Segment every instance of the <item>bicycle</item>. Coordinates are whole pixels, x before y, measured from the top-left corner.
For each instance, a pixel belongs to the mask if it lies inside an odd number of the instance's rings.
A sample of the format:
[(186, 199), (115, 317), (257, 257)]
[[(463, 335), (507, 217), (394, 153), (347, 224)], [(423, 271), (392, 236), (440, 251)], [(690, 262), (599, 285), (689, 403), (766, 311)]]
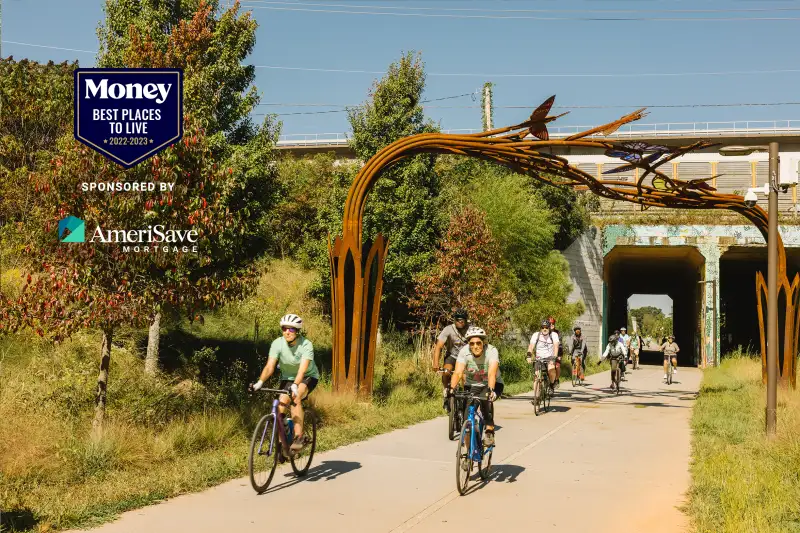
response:
[[(465, 396), (458, 389), (453, 391), (453, 395), (448, 399), (448, 440), (455, 440), (463, 424), (466, 407), (464, 404)], [(444, 369), (439, 369), (436, 374), (452, 374), (452, 371)]]
[(612, 385), (612, 390), (615, 390), (617, 395), (619, 395), (620, 391), (621, 371), (619, 367), (619, 358), (610, 358), (611, 363)]
[(460, 434), (459, 444), (457, 450), (456, 478), (459, 495), (465, 495), (475, 461), (478, 463), (478, 471), (481, 479), (485, 481), (490, 475), (492, 454), (494, 445), (483, 447), (484, 419), (479, 407), (482, 400), (486, 400), (488, 396), (488, 386), (484, 383), (472, 384), (469, 391), (463, 394), (467, 397), (468, 409)]
[(672, 356), (667, 356), (668, 362), (668, 366), (667, 377), (666, 381), (668, 385), (672, 385), (674, 369), (672, 362)]
[[(553, 386), (549, 381), (549, 376), (547, 370), (547, 360), (534, 360), (533, 385), (534, 398), (531, 402), (534, 406), (535, 415), (537, 416), (542, 412), (546, 412), (549, 407), (551, 395), (554, 391)], [(543, 375), (547, 377), (547, 382), (544, 381)]]
[(584, 378), (582, 364), (582, 356), (578, 355), (573, 357), (572, 365), (572, 386), (575, 387), (583, 384)]
[[(284, 423), (287, 416), (279, 412), (279, 395), (284, 394), (292, 395), (286, 390), (274, 389), (259, 389), (265, 392), (277, 394), (272, 403), (271, 413), (263, 416), (257, 424), (252, 436), (248, 463), (251, 485), (259, 495), (267, 489), (273, 478), (279, 461), (283, 463), (288, 459), (291, 463), (292, 469), (299, 478), (306, 475), (311, 464), (316, 445), (316, 417), (312, 410), (305, 409), (304, 431), (307, 441), (306, 447), (297, 452), (291, 452), (290, 447), (294, 438), (294, 421), (290, 418)], [(267, 477), (263, 483), (257, 479), (259, 473), (264, 473)], [(257, 463), (263, 456), (264, 460), (263, 470)], [(276, 435), (279, 440), (276, 444)], [(292, 401), (296, 406), (296, 401)]]

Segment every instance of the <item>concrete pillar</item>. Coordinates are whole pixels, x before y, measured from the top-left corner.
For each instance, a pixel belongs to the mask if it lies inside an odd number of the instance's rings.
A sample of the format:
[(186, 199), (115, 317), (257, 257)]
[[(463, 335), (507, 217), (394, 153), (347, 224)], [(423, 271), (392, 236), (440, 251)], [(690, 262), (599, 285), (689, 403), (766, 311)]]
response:
[[(720, 305), (719, 301), (720, 295), (720, 284), (719, 280), (721, 249), (717, 242), (701, 244), (698, 248), (705, 259), (705, 263), (703, 281), (716, 280), (717, 287), (716, 294), (716, 302), (713, 298), (714, 293), (711, 284), (705, 284), (703, 291), (703, 319), (704, 327), (702, 343), (706, 356), (706, 362), (708, 366), (716, 366), (714, 354), (720, 354)], [(715, 305), (717, 310), (716, 339), (712, 339), (714, 330), (713, 318)]]

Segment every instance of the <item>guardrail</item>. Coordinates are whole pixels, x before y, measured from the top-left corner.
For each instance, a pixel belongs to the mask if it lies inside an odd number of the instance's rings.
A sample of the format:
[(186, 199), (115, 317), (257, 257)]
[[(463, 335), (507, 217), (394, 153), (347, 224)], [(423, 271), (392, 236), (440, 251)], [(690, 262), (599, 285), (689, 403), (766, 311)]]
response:
[[(627, 124), (608, 137), (615, 138), (627, 138), (646, 137), (659, 138), (699, 136), (706, 137), (737, 135), (747, 136), (768, 135), (800, 135), (800, 120), (783, 120), (779, 121), (755, 121), (709, 122), (635, 124)], [(350, 138), (350, 133), (317, 133), (313, 134), (292, 134), (279, 136), (278, 147), (327, 146), (345, 146)], [(556, 138), (566, 137), (593, 127), (594, 126), (554, 126), (548, 127), (551, 137)], [(479, 133), (480, 129), (453, 129), (441, 131), (442, 133), (457, 134), (466, 134)]]

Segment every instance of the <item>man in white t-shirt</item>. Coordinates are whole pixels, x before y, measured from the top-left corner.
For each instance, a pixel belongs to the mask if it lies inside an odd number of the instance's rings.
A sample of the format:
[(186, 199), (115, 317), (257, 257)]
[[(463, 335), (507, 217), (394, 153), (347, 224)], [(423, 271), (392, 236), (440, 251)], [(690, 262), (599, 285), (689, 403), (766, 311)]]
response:
[[(551, 332), (549, 320), (542, 321), (540, 331), (532, 335), (527, 353), (527, 362), (532, 364), (534, 352), (536, 360), (547, 363), (550, 361), (554, 361), (558, 353), (560, 341), (558, 334), (552, 331)], [(548, 374), (551, 386), (553, 385), (558, 378), (554, 364), (551, 370), (548, 363)]]

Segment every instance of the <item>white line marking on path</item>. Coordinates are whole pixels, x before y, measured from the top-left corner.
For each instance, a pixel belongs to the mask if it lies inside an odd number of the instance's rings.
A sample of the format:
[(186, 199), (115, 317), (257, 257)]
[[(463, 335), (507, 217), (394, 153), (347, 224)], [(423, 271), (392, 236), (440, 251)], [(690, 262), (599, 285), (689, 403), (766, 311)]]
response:
[[(426, 508), (421, 512), (388, 532), (391, 533), (398, 533), (410, 530), (422, 521), (452, 501), (458, 498), (459, 494), (457, 490), (453, 490), (441, 499)], [(511, 455), (502, 459), (503, 463), (510, 461), (533, 448), (553, 435), (589, 411), (585, 410), (576, 415)]]

